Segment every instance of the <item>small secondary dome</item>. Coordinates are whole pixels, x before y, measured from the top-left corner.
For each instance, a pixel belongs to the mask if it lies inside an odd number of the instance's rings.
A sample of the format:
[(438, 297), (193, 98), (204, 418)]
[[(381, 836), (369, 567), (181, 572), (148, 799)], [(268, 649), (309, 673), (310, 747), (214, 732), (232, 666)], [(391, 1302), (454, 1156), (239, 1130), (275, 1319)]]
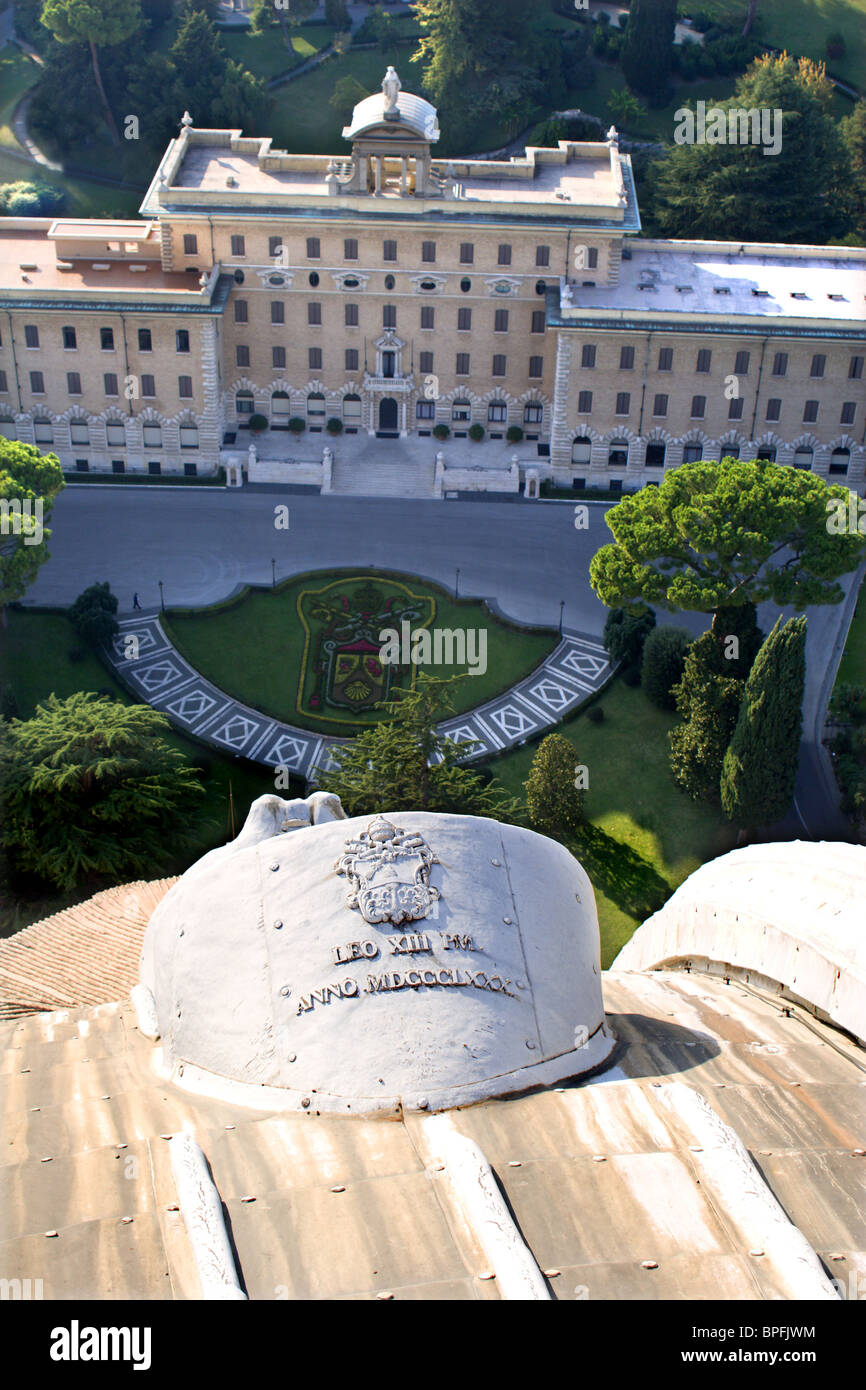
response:
[(437, 111), (433, 105), (421, 97), (404, 91), (398, 75), (393, 67), (389, 66), (382, 84), (382, 90), (364, 99), (354, 107), (351, 122), (342, 132), (344, 138), (353, 139), (377, 126), (398, 123), (428, 142), (438, 141), (440, 135)]
[(171, 889), (153, 914), (145, 937), (136, 1002), (148, 1035), (161, 1037), (163, 1069), (183, 1086), (266, 1108), (306, 1108), (359, 1114), (404, 1108), (441, 1108), (545, 1084), (594, 1069), (606, 1059), (615, 1041), (604, 1023), (596, 909), (590, 880), (563, 846), (531, 831), (484, 818), (417, 812), (345, 818), (337, 798), (318, 792), (305, 803), (264, 796), (254, 803), (243, 831), (233, 844), (204, 857)]

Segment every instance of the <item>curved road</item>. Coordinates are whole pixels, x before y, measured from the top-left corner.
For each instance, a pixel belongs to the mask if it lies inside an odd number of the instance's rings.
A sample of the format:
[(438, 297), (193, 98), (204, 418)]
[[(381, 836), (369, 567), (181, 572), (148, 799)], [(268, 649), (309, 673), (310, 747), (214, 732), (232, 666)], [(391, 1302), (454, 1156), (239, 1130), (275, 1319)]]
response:
[[(487, 598), (509, 618), (527, 624), (559, 625), (561, 600), (565, 629), (600, 638), (607, 612), (591, 590), (587, 571), (592, 554), (611, 538), (603, 517), (609, 503), (590, 503), (588, 530), (576, 530), (571, 502), (429, 501), (288, 494), (282, 489), (161, 488), (87, 484), (68, 487), (55, 503), (49, 558), (27, 595), (26, 604), (68, 605), (90, 584), (107, 579), (119, 600), (121, 616), (131, 613), (135, 590), (145, 610), (158, 608), (160, 579), (167, 605), (196, 607), (225, 599), (247, 583), (270, 584), (273, 558), (277, 580), (308, 570), (346, 566), (375, 566), (414, 573), (454, 589), (459, 566), (459, 594)], [(819, 742), (824, 709), (852, 613), (859, 575), (845, 577), (846, 602), (809, 610), (804, 728), (795, 811), (776, 829), (787, 838), (849, 838), (828, 759)], [(705, 615), (659, 613), (660, 621), (682, 624), (697, 634), (707, 626)], [(779, 612), (771, 604), (760, 610), (761, 627), (768, 632)], [(290, 528), (275, 529), (275, 508), (289, 506)]]

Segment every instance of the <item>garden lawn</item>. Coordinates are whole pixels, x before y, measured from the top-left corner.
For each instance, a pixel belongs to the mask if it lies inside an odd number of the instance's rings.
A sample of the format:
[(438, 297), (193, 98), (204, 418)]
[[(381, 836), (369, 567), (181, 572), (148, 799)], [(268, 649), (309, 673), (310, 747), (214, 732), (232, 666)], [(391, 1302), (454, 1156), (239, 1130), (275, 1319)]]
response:
[[(575, 747), (575, 763), (587, 767), (589, 784), (585, 804), (587, 822), (580, 838), (571, 847), (592, 879), (599, 913), (603, 967), (607, 968), (639, 924), (659, 908), (677, 886), (701, 864), (733, 848), (737, 834), (719, 810), (691, 800), (675, 786), (669, 767), (667, 733), (677, 719), (655, 708), (639, 688), (631, 689), (617, 678), (596, 702), (604, 712), (604, 721), (595, 725), (583, 712), (565, 721), (558, 729)], [(493, 774), (514, 795), (525, 800), (524, 786), (538, 743), (508, 753), (488, 765)]]
[(255, 35), (246, 30), (221, 30), (220, 35), (223, 46), (233, 60), (238, 62), (255, 76), (268, 80), (290, 70), (330, 45), (336, 31), (330, 26), (302, 26), (291, 31), (292, 52), (287, 48), (280, 31), (274, 28), (265, 34)]
[[(753, 31), (756, 38), (793, 54), (824, 60), (827, 36), (837, 32), (843, 35), (846, 45), (845, 56), (827, 63), (834, 75), (849, 81), (862, 90), (866, 89), (866, 0), (759, 0), (757, 21)], [(746, 0), (693, 0), (680, 0), (679, 9), (683, 15), (700, 10), (720, 21), (741, 30), (745, 18)]]
[[(351, 734), (388, 716), (379, 710), (359, 711), (354, 720), (332, 709), (324, 720), (297, 709), (299, 683), (307, 634), (298, 614), (299, 594), (357, 574), (375, 583), (376, 573), (352, 570), (297, 576), (270, 592), (249, 592), (238, 601), (195, 611), (170, 610), (164, 625), (168, 635), (194, 668), (231, 696), (272, 717), (322, 733)], [(556, 632), (519, 629), (498, 621), (478, 600), (456, 601), (431, 584), (407, 576), (384, 574), (405, 584), (414, 594), (434, 596), (437, 607), (432, 627), (487, 630), (487, 671), (462, 681), (453, 693), (457, 713), (475, 707), (529, 674), (559, 642)], [(442, 679), (458, 673), (455, 667), (443, 665), (417, 668)]]
[[(8, 627), (0, 633), (0, 682), (14, 690), (20, 719), (32, 717), (36, 704), (55, 692), (61, 699), (77, 691), (109, 691), (125, 704), (133, 702), (95, 655), (88, 653), (82, 661), (71, 662), (67, 652), (80, 644), (68, 618), (61, 613), (8, 610)], [(234, 811), (234, 831), (240, 828), (253, 798), (274, 791), (273, 777), (263, 768), (219, 754), (170, 730), (165, 740), (183, 752), (189, 762), (197, 762), (204, 770), (205, 795), (191, 828), (192, 842), (165, 867), (155, 868), (152, 877), (181, 873), (205, 853), (232, 838), (231, 800)], [(82, 899), (111, 884), (102, 882), (65, 895), (47, 893), (16, 902), (7, 885), (0, 887), (0, 936), (7, 936), (22, 927)]]
[(407, 60), (415, 46), (403, 45), (384, 52), (379, 48), (348, 51), (345, 55), (334, 57), (271, 92), (273, 107), (269, 121), (274, 147), (297, 153), (338, 154), (347, 150), (342, 134), (348, 112), (338, 113), (329, 103), (336, 84), (343, 77), (352, 76), (369, 92), (379, 91), (387, 63), (392, 63), (402, 69), (404, 87), (417, 91), (420, 81), (418, 65), (409, 65)]
[(20, 149), (12, 128), (12, 116), (19, 101), (24, 95), (39, 79), (40, 65), (13, 45), (8, 45), (0, 51), (0, 145)]
[(866, 686), (866, 582), (861, 589), (854, 617), (848, 635), (845, 648), (837, 676), (836, 685), (843, 684)]

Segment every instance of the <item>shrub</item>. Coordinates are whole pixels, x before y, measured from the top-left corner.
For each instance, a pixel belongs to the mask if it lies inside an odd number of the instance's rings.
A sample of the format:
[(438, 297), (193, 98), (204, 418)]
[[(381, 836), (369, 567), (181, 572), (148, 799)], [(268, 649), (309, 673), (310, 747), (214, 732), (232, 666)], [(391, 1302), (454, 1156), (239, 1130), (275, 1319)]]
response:
[(0, 185), (0, 212), (11, 216), (26, 217), (48, 216), (60, 211), (66, 198), (64, 191), (51, 185), (36, 182), (19, 181)]
[(341, 419), (337, 417), (330, 417), (326, 424), (326, 429), (328, 433), (335, 436), (343, 432), (343, 423)]
[(267, 417), (261, 414), (253, 414), (249, 419), (249, 427), (252, 432), (259, 433), (267, 430), (269, 423)]
[(682, 676), (686, 651), (692, 639), (691, 635), (684, 627), (655, 627), (648, 634), (644, 644), (641, 671), (641, 682), (644, 692), (651, 701), (661, 709), (672, 710), (676, 707), (671, 688), (678, 683)]
[(616, 608), (611, 611), (606, 621), (603, 638), (603, 642), (613, 662), (622, 662), (625, 667), (636, 667), (639, 680), (640, 665), (644, 643), (648, 634), (656, 625), (655, 611), (645, 604), (636, 604), (632, 609)]
[(444, 423), (438, 423), (434, 425), (432, 433), (438, 440), (446, 440), (450, 435), (450, 427)]
[(537, 832), (555, 837), (573, 836), (579, 831), (583, 817), (584, 791), (575, 785), (577, 760), (574, 746), (563, 735), (554, 733), (543, 739), (535, 753), (528, 778), (524, 784), (530, 824)]
[(476, 422), (471, 425), (468, 431), (469, 438), (475, 442), (479, 442), (484, 439), (485, 433), (484, 426)]
[(599, 724), (604, 721), (605, 716), (603, 707), (598, 704), (594, 704), (587, 710), (587, 717), (589, 721), (595, 724)]
[(506, 440), (510, 443), (516, 443), (522, 441), (524, 437), (524, 431), (520, 426), (512, 425), (507, 429), (506, 436)]
[(866, 688), (846, 683), (841, 683), (834, 689), (829, 702), (829, 712), (833, 717), (841, 722), (851, 722), (861, 716), (863, 704), (866, 699)]
[(288, 427), (290, 431), (296, 434), (301, 434), (306, 428), (306, 421), (300, 417), (291, 417), (288, 423)]
[(118, 631), (117, 615), (118, 599), (111, 593), (109, 584), (105, 582), (92, 585), (82, 592), (69, 611), (69, 617), (77, 633), (89, 646), (96, 647), (108, 645)]

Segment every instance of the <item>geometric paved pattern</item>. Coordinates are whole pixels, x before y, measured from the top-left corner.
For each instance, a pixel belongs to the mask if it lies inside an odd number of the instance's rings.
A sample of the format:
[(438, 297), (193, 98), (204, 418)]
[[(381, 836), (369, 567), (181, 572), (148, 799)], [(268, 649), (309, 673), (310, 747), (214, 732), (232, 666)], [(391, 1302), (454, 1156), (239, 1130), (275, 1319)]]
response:
[[(146, 703), (165, 712), (179, 730), (218, 749), (260, 763), (269, 768), (287, 767), (291, 772), (309, 778), (316, 765), (327, 766), (331, 750), (347, 740), (323, 736), (274, 720), (232, 699), (197, 672), (168, 641), (155, 614), (122, 619), (119, 632), (106, 655), (120, 681)], [(567, 634), (543, 664), (518, 684), (475, 709), (442, 722), (438, 729), (455, 741), (477, 745), (466, 753), (466, 761), (484, 757), (520, 743), (560, 721), (602, 685), (610, 673), (608, 656), (601, 644)]]

